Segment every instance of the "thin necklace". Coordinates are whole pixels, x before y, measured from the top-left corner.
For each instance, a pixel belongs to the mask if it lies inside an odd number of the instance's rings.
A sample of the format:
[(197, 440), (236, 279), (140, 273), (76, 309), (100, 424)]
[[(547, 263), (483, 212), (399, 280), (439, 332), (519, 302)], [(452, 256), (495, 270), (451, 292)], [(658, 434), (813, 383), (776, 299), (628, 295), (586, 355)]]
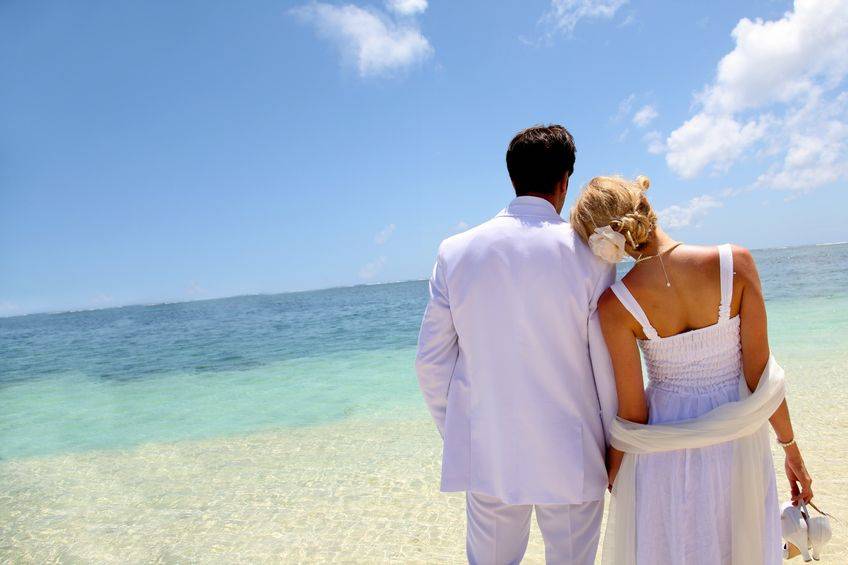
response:
[(673, 245), (664, 251), (660, 250), (657, 254), (649, 256), (643, 257), (640, 254), (640, 257), (636, 259), (635, 264), (654, 258), (659, 257), (661, 265), (664, 275), (666, 282), (666, 287), (671, 287), (671, 284), (667, 274), (666, 268), (664, 266), (662, 255), (670, 252), (677, 247), (683, 244), (683, 242), (678, 242)]

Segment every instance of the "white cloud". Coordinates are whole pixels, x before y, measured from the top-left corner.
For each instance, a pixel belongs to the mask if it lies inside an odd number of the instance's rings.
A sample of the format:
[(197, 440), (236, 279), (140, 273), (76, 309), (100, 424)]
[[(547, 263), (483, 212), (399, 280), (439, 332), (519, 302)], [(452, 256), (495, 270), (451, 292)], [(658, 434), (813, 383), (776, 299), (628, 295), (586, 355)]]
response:
[(0, 301), (0, 317), (6, 317), (19, 315), (23, 313), (21, 306), (11, 301)]
[(462, 232), (467, 230), (470, 227), (468, 223), (464, 221), (460, 221), (454, 226), (453, 231), (456, 233)]
[[(392, 20), (383, 13), (373, 9), (365, 9), (352, 4), (340, 5), (313, 2), (293, 9), (292, 13), (303, 21), (314, 25), (318, 33), (336, 43), (340, 48), (343, 59), (354, 65), (362, 77), (381, 75), (404, 69), (428, 59), (435, 51), (414, 22), (407, 20), (400, 22)], [(404, 5), (414, 3), (407, 1)]]
[(716, 116), (704, 113), (699, 113), (670, 134), (666, 142), (667, 150), (666, 161), (670, 168), (683, 178), (693, 178), (709, 165), (720, 171), (726, 171), (743, 152), (763, 136), (766, 126), (766, 121), (757, 122), (753, 121), (743, 124), (728, 116)]
[(626, 4), (628, 0), (551, 0), (551, 6), (542, 18), (542, 23), (548, 25), (553, 31), (571, 35), (578, 22), (583, 19), (611, 19), (622, 6)]
[(747, 192), (751, 192), (749, 188), (742, 188), (726, 187), (719, 192), (719, 195), (723, 198), (727, 198), (734, 197)]
[(102, 293), (92, 297), (89, 301), (89, 305), (96, 307), (105, 307), (110, 305), (114, 303), (114, 297), (111, 295), (106, 293)]
[(378, 245), (382, 245), (386, 243), (390, 238), (396, 229), (396, 225), (393, 223), (386, 226), (377, 233), (374, 237), (374, 242)]
[(645, 105), (634, 114), (632, 122), (639, 127), (644, 127), (650, 124), (654, 119), (658, 117), (658, 113), (652, 105)]
[(750, 108), (757, 108), (771, 102), (788, 102), (802, 95), (810, 88), (822, 83), (834, 86), (848, 73), (848, 4), (842, 0), (796, 0), (794, 10), (775, 21), (751, 20), (744, 18), (738, 22), (732, 33), (736, 47), (719, 62), (716, 81), (702, 94), (705, 110), (716, 113), (731, 113)]
[(724, 171), (745, 156), (751, 155), (762, 161), (766, 169), (755, 182), (758, 187), (803, 191), (848, 177), (848, 104), (845, 99), (844, 80), (848, 72), (848, 3), (843, 0), (796, 0), (793, 9), (775, 21), (741, 19), (732, 32), (736, 47), (719, 61), (715, 80), (696, 96), (697, 113), (669, 135), (667, 142), (667, 165), (683, 178), (692, 178), (706, 169)]
[(760, 187), (803, 192), (843, 179), (848, 179), (848, 92), (843, 92), (832, 100), (823, 102), (814, 97), (802, 108), (787, 115), (781, 133), (783, 158), (758, 177), (756, 185)]
[(631, 11), (617, 26), (619, 28), (624, 28), (634, 24), (636, 21), (635, 12)]
[(372, 280), (382, 271), (388, 259), (384, 256), (380, 256), (380, 257), (364, 265), (359, 271), (359, 277), (364, 280)]
[(648, 152), (652, 154), (663, 154), (666, 150), (666, 146), (662, 136), (659, 131), (653, 130), (655, 131), (650, 131), (645, 134), (642, 139), (647, 145)]
[(422, 13), (427, 10), (428, 4), (427, 0), (386, 0), (386, 5), (389, 10), (403, 16), (408, 16)]
[[(614, 122), (620, 122), (628, 118), (637, 128), (644, 128), (657, 118), (659, 114), (654, 106), (650, 104), (643, 105), (640, 109), (631, 115), (636, 97), (636, 93), (632, 93), (620, 101), (615, 115), (610, 118)], [(618, 143), (623, 143), (628, 137), (630, 130), (627, 127), (618, 134), (617, 139)], [(653, 146), (657, 146), (658, 141), (647, 138), (657, 136), (659, 132), (651, 132), (642, 139), (653, 142)]]
[(625, 118), (629, 115), (632, 109), (633, 103), (635, 99), (635, 95), (636, 94), (632, 93), (619, 102), (617, 112), (611, 119), (614, 121), (620, 121)]
[(692, 198), (686, 205), (672, 205), (658, 212), (659, 219), (663, 227), (670, 229), (677, 229), (691, 225), (693, 222), (697, 222), (701, 219), (713, 208), (721, 207), (722, 203), (709, 195), (703, 195)]
[(197, 281), (192, 281), (189, 285), (185, 290), (185, 294), (190, 297), (198, 298), (206, 295), (207, 293), (206, 289), (200, 285)]

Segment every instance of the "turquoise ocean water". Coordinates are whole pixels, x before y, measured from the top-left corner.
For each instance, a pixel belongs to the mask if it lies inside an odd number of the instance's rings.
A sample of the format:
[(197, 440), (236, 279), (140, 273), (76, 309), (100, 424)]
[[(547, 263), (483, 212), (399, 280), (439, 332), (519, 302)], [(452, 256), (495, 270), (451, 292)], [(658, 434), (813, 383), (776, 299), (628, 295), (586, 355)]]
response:
[[(241, 434), (273, 428), (317, 426), (354, 417), (397, 419), (424, 413), (412, 366), (418, 327), (427, 297), (426, 282), (411, 282), (275, 295), (249, 296), (198, 302), (144, 306), (0, 319), (0, 458), (6, 460), (98, 449), (126, 448), (149, 442), (166, 442)], [(827, 364), (848, 352), (848, 244), (755, 251), (767, 298), (772, 344), (791, 364), (806, 367)]]

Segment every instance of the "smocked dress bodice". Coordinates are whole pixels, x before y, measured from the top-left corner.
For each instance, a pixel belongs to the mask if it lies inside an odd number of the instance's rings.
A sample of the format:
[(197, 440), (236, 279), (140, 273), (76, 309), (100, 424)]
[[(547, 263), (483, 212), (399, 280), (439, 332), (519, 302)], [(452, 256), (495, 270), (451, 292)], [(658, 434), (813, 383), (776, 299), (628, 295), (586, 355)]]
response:
[(736, 316), (707, 327), (664, 338), (640, 340), (639, 345), (643, 355), (648, 376), (649, 386), (666, 390), (670, 392), (697, 393), (729, 387), (736, 387), (742, 372), (742, 365), (739, 317)]

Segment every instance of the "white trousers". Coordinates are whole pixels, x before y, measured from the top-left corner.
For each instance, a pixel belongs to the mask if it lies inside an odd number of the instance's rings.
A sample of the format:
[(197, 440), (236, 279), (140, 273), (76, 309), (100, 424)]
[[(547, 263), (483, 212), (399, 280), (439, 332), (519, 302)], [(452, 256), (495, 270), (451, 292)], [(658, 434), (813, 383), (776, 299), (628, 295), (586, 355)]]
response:
[(467, 508), (467, 555), (470, 565), (500, 565), (520, 563), (528, 544), (532, 510), (535, 506), (537, 519), (545, 544), (546, 563), (550, 565), (593, 565), (597, 551), (603, 510), (603, 500), (571, 505), (546, 504), (536, 505), (510, 505), (490, 496), (468, 492), (466, 496)]

